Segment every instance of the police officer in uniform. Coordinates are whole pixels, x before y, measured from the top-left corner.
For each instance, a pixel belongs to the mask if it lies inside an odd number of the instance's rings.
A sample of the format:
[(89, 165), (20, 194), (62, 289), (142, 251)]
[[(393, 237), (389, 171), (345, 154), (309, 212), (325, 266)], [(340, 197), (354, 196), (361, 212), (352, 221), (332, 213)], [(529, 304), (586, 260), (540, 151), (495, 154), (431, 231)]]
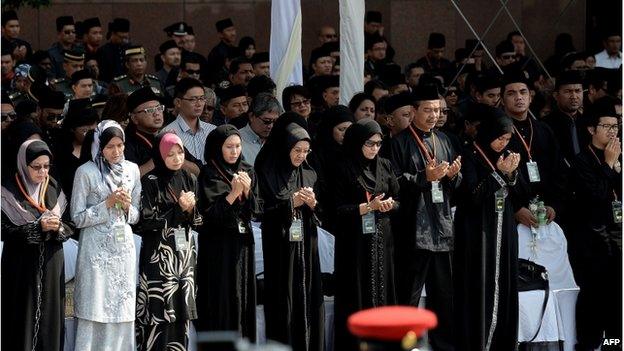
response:
[(107, 36), (108, 42), (98, 49), (97, 55), (100, 72), (99, 78), (105, 82), (109, 82), (115, 77), (124, 73), (124, 55), (126, 48), (130, 45), (129, 41), (130, 21), (124, 18), (116, 18), (108, 24), (108, 29)]
[(125, 51), (125, 66), (127, 70), (127, 74), (116, 77), (111, 83), (109, 87), (109, 94), (124, 93), (129, 94), (142, 87), (147, 86), (151, 87), (155, 94), (159, 96), (163, 96), (163, 89), (160, 80), (155, 76), (146, 74), (147, 69), (146, 50), (141, 46), (130, 46)]
[(63, 55), (64, 57), (63, 68), (66, 74), (66, 76), (62, 78), (55, 79), (50, 82), (50, 86), (56, 91), (62, 92), (65, 95), (66, 99), (70, 99), (73, 94), (71, 87), (71, 76), (76, 72), (84, 69), (84, 61), (85, 57), (84, 53), (80, 52), (66, 50)]

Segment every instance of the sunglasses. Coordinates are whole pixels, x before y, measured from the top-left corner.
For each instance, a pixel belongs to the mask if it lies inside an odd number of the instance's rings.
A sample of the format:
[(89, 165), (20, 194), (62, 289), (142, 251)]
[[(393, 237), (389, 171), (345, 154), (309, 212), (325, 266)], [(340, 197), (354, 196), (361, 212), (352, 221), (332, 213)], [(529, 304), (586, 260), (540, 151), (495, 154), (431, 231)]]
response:
[(189, 74), (200, 74), (201, 72), (201, 70), (197, 70), (188, 69), (184, 70)]
[(14, 120), (17, 116), (18, 115), (14, 112), (11, 112), (7, 113), (2, 113), (1, 116), (1, 121), (4, 122), (8, 120)]
[(291, 102), (291, 106), (297, 108), (299, 108), (305, 105), (309, 105), (310, 103), (310, 99), (303, 99), (305, 100)]
[(336, 38), (339, 36), (336, 34), (327, 34), (323, 36), (328, 39)]
[(50, 114), (46, 117), (47, 121), (51, 122), (59, 120), (63, 118), (63, 115), (61, 114)]
[(515, 54), (508, 54), (506, 55), (502, 55), (501, 58), (506, 60), (513, 59), (515, 58)]
[(382, 140), (378, 141), (367, 140), (364, 144), (364, 146), (371, 148), (376, 146), (380, 148), (383, 142)]
[(456, 96), (457, 95), (457, 91), (455, 90), (448, 90), (447, 92), (447, 96), (454, 95)]
[(36, 165), (30, 165), (29, 163), (28, 167), (32, 168), (33, 170), (38, 172), (42, 170), (42, 169), (47, 171), (48, 170), (50, 169), (51, 165), (52, 164)]

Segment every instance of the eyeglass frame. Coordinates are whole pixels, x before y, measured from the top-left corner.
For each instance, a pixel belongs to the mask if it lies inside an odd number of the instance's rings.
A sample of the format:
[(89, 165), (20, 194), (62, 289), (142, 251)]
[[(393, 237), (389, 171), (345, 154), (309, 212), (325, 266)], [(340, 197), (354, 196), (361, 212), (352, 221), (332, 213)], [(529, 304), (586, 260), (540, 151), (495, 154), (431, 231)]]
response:
[(136, 111), (131, 112), (135, 114), (142, 113), (144, 113), (148, 115), (153, 115), (157, 112), (164, 112), (165, 108), (166, 108), (164, 105), (160, 104), (157, 105), (152, 107), (150, 107)]

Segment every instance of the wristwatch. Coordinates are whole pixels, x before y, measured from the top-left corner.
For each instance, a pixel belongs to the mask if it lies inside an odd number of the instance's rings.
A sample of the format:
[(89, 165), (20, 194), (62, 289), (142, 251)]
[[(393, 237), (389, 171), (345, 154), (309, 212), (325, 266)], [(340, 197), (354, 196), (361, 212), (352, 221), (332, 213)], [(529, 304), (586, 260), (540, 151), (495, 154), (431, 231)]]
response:
[(370, 207), (370, 203), (366, 203), (366, 209), (368, 213), (373, 212), (373, 210), (371, 206)]

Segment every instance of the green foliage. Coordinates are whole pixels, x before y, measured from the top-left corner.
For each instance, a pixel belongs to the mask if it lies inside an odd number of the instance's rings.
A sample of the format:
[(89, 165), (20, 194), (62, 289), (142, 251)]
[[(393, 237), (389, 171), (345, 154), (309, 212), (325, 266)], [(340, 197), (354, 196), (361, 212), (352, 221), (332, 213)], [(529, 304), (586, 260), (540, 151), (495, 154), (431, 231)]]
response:
[(51, 3), (51, 0), (2, 0), (1, 3), (2, 10), (17, 9), (24, 6), (28, 6), (32, 8), (36, 9), (47, 6)]

